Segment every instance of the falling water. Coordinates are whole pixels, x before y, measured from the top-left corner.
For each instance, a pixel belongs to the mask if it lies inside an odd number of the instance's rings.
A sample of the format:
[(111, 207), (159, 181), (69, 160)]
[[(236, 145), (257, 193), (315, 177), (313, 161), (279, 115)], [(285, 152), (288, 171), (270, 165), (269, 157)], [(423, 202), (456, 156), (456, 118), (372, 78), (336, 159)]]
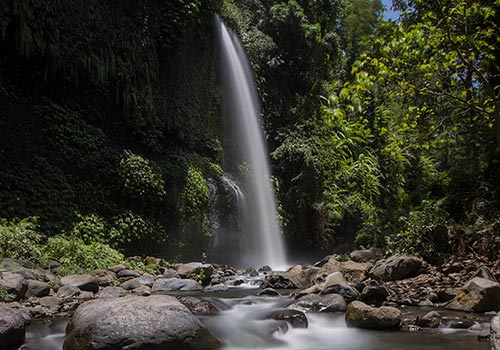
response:
[(256, 267), (268, 265), (275, 269), (284, 268), (286, 264), (285, 251), (277, 216), (276, 203), (270, 173), (267, 149), (259, 118), (260, 114), (259, 102), (250, 66), (237, 36), (228, 29), (217, 16), (216, 20), (221, 46), (221, 61), (223, 76), (224, 104), (227, 119), (232, 131), (231, 138), (234, 147), (234, 151), (230, 158), (237, 159), (238, 164), (247, 164), (246, 176), (237, 179), (242, 183), (245, 190), (245, 212), (241, 213), (242, 218), (242, 230), (245, 246), (241, 252), (240, 263)]

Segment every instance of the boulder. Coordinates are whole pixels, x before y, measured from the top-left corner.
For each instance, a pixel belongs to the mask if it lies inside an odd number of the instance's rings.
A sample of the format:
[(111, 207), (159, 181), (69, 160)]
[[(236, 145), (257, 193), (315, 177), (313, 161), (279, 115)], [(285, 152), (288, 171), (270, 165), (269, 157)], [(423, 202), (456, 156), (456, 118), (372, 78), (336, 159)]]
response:
[(264, 289), (257, 294), (260, 296), (264, 295), (271, 296), (281, 296), (281, 294), (279, 292), (272, 288), (266, 288)]
[(359, 299), (359, 293), (353, 288), (347, 284), (335, 284), (327, 287), (323, 289), (320, 293), (321, 295), (328, 294), (337, 294), (343, 297), (346, 302), (349, 303), (351, 302)]
[(177, 266), (176, 270), (180, 277), (185, 278), (189, 278), (200, 282), (204, 285), (206, 285), (210, 282), (212, 273), (214, 271), (213, 266), (209, 264), (205, 264), (194, 262), (191, 263), (183, 264)]
[(369, 272), (370, 276), (376, 279), (384, 281), (390, 281), (403, 279), (410, 276), (414, 275), (422, 265), (422, 261), (420, 258), (413, 256), (395, 255), (389, 258), (381, 260), (376, 263)]
[(27, 283), (27, 287), (26, 296), (29, 297), (41, 297), (48, 296), (50, 293), (50, 289), (51, 289), (48, 283), (34, 280), (28, 280)]
[(9, 272), (2, 272), (0, 280), (0, 289), (6, 290), (6, 292), (14, 297), (14, 300), (18, 300), (24, 298), (27, 288), (24, 277), (20, 274)]
[(350, 257), (353, 261), (358, 262), (368, 262), (374, 260), (383, 253), (383, 249), (379, 248), (370, 248), (372, 249), (356, 250), (350, 253)]
[(143, 296), (147, 296), (151, 295), (151, 287), (144, 285), (142, 285), (132, 290), (131, 292), (134, 294)]
[(96, 274), (96, 280), (100, 287), (106, 287), (112, 284), (116, 279), (116, 275), (115, 273), (111, 271), (106, 270), (104, 271), (99, 272), (101, 273)]
[(327, 276), (334, 272), (342, 272), (348, 282), (355, 283), (360, 282), (366, 278), (366, 274), (373, 265), (367, 262), (356, 262), (351, 260), (345, 261), (337, 261), (338, 256), (334, 255), (328, 257), (317, 263), (320, 268), (316, 275), (316, 282), (323, 282), (326, 277)]
[(123, 269), (116, 273), (117, 278), (124, 280), (139, 277), (141, 276), (139, 272), (133, 270), (127, 269)]
[(72, 285), (67, 285), (60, 287), (57, 291), (57, 295), (59, 298), (66, 299), (72, 298), (77, 296), (81, 293), (80, 289)]
[(500, 350), (500, 311), (496, 316), (492, 318), (490, 325), (490, 336), (491, 350)]
[(360, 300), (368, 304), (379, 305), (383, 303), (387, 298), (389, 296), (389, 292), (382, 282), (381, 283), (375, 280), (370, 280), (365, 283), (360, 295)]
[(355, 301), (347, 306), (346, 313), (346, 323), (348, 327), (384, 330), (393, 330), (401, 328), (401, 313), (397, 308), (391, 307), (386, 307), (374, 308), (359, 301)]
[(89, 291), (95, 293), (97, 293), (99, 289), (99, 286), (94, 276), (86, 274), (82, 274), (80, 275), (73, 275), (67, 276), (62, 278), (60, 282), (61, 286), (67, 286), (67, 285), (76, 287), (83, 291)]
[(10, 350), (17, 349), (24, 343), (25, 337), (25, 324), (24, 319), (20, 312), (19, 312), (14, 309), (2, 305), (0, 308), (0, 341), (1, 349)]
[(55, 313), (59, 312), (60, 309), (63, 302), (61, 298), (53, 296), (46, 296), (39, 299), (39, 304), (43, 307), (49, 310), (51, 311), (49, 312)]
[(205, 300), (201, 300), (201, 299), (189, 296), (184, 296), (177, 299), (185, 306), (195, 315), (208, 315), (213, 314), (218, 312), (218, 309), (214, 305), (209, 302)]
[(120, 287), (121, 287), (126, 290), (132, 290), (142, 286), (147, 286), (151, 287), (153, 285), (154, 281), (154, 277), (149, 275), (142, 275), (144, 276), (134, 278), (121, 283)]
[(288, 289), (307, 288), (314, 284), (314, 280), (319, 270), (319, 268), (312, 267), (304, 268), (300, 265), (293, 266), (285, 272), (273, 272), (268, 274), (260, 288)]
[(100, 299), (115, 298), (121, 297), (127, 294), (126, 290), (120, 287), (113, 286), (110, 286), (103, 288), (100, 292), (96, 294), (96, 298)]
[(152, 292), (175, 291), (198, 291), (204, 288), (197, 282), (191, 279), (184, 279), (170, 278), (166, 279), (164, 278), (160, 278), (155, 281), (152, 288)]
[(436, 311), (431, 311), (426, 314), (420, 318), (417, 318), (416, 323), (417, 326), (425, 328), (438, 328), (441, 322), (442, 317), (440, 313)]
[(320, 295), (316, 294), (309, 294), (303, 296), (299, 298), (293, 303), (288, 306), (288, 308), (295, 309), (302, 311), (325, 312), (344, 312), (346, 309), (346, 303), (344, 299), (341, 295), (337, 294)]
[(271, 319), (279, 321), (286, 321), (295, 328), (308, 328), (308, 321), (306, 315), (302, 312), (298, 310), (292, 309), (276, 309), (278, 310), (273, 310), (268, 313), (264, 314), (261, 318), (262, 320)]
[(122, 264), (118, 264), (118, 265), (113, 266), (108, 269), (110, 271), (111, 271), (116, 274), (117, 273), (123, 270), (129, 269), (128, 268), (127, 266)]
[(170, 268), (166, 268), (163, 273), (163, 277), (166, 278), (178, 278), (180, 277), (176, 270)]
[(148, 297), (134, 296), (127, 296), (122, 298), (104, 299), (93, 300), (80, 305), (71, 319), (67, 328), (67, 337), (64, 343), (64, 350), (119, 349), (154, 350), (167, 349), (217, 349), (220, 345), (220, 341), (208, 331), (192, 313), (174, 297), (163, 295), (153, 295)]
[(460, 290), (454, 299), (445, 306), (450, 309), (471, 312), (477, 312), (500, 311), (500, 284), (491, 280), (479, 277), (474, 277), (465, 284)]
[(223, 283), (217, 283), (219, 284), (212, 285), (205, 288), (205, 292), (217, 292), (228, 291), (229, 289), (229, 287)]

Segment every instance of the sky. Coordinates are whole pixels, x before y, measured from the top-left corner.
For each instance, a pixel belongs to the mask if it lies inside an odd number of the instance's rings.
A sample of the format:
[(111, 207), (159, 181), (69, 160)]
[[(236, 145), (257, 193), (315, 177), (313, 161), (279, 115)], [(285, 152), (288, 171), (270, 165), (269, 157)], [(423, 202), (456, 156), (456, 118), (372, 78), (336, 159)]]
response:
[(399, 12), (393, 11), (391, 10), (392, 0), (382, 0), (383, 5), (385, 6), (386, 10), (384, 13), (384, 18), (387, 19), (395, 20), (396, 19), (399, 17)]

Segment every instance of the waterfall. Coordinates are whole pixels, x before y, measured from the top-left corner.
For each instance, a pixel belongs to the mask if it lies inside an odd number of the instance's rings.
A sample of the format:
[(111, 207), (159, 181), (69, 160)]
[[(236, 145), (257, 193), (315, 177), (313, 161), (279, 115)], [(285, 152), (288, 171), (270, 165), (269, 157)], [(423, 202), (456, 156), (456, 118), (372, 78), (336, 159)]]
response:
[(217, 16), (216, 21), (221, 48), (222, 85), (224, 94), (224, 105), (228, 137), (230, 145), (226, 150), (226, 157), (239, 166), (240, 170), (236, 180), (243, 186), (245, 195), (241, 197), (245, 205), (240, 205), (241, 229), (244, 245), (240, 252), (240, 264), (257, 267), (264, 265), (268, 265), (275, 269), (286, 267), (285, 251), (280, 226), (278, 222), (276, 202), (270, 174), (268, 154), (260, 119), (260, 105), (251, 69), (241, 44), (237, 36), (224, 25)]

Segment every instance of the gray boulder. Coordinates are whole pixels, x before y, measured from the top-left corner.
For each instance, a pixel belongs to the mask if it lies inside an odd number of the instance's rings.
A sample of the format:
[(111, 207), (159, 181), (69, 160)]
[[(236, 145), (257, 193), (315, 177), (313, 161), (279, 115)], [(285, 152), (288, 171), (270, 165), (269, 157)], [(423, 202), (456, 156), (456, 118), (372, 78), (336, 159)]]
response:
[(21, 313), (13, 309), (6, 306), (0, 306), (0, 342), (1, 348), (7, 350), (16, 349), (24, 343), (25, 337), (25, 324), (24, 319)]
[(375, 280), (372, 280), (365, 282), (364, 287), (361, 292), (360, 296), (360, 300), (368, 304), (380, 305), (386, 300), (389, 295), (389, 292), (382, 282), (381, 283)]
[(103, 288), (100, 292), (96, 294), (96, 298), (101, 299), (116, 298), (121, 297), (127, 294), (126, 290), (120, 287), (114, 286), (110, 286)]
[(141, 276), (139, 272), (133, 270), (127, 269), (123, 269), (116, 273), (117, 278), (124, 280), (134, 278), (139, 277)]
[(160, 278), (155, 281), (152, 288), (152, 292), (175, 291), (198, 291), (204, 289), (201, 285), (195, 281), (191, 279), (164, 278)]
[(328, 283), (328, 279), (327, 282), (319, 294), (325, 295), (323, 294), (337, 294), (342, 296), (348, 304), (349, 303), (359, 299), (359, 293), (352, 287), (346, 283)]
[(151, 287), (153, 285), (154, 281), (154, 277), (149, 275), (142, 275), (144, 276), (134, 278), (126, 281), (119, 286), (126, 290), (132, 290), (138, 288), (142, 286), (147, 286)]
[(414, 275), (422, 265), (422, 261), (419, 257), (412, 256), (394, 255), (392, 257), (378, 261), (372, 268), (369, 273), (369, 275), (376, 279), (384, 281), (390, 281), (403, 279), (410, 276)]
[(192, 313), (174, 297), (163, 295), (153, 295), (148, 297), (130, 296), (120, 298), (92, 300), (79, 306), (67, 327), (67, 337), (64, 343), (64, 350), (119, 349), (153, 350), (196, 349), (217, 349), (220, 345), (220, 341), (210, 333)]
[(442, 317), (440, 313), (436, 311), (431, 311), (426, 314), (420, 318), (417, 319), (416, 324), (417, 326), (425, 328), (438, 328), (441, 322)]
[(178, 297), (179, 302), (180, 302), (185, 306), (195, 315), (207, 315), (217, 313), (218, 309), (214, 305), (208, 301), (193, 297), (189, 296)]
[(460, 290), (454, 299), (445, 306), (450, 309), (471, 312), (477, 312), (500, 311), (500, 284), (491, 280), (479, 277), (474, 277), (465, 284)]
[(494, 317), (492, 319), (490, 325), (490, 337), (491, 349), (494, 350), (500, 350), (500, 313), (499, 313)]
[(307, 311), (320, 312), (344, 312), (346, 309), (346, 302), (342, 296), (338, 294), (331, 294), (323, 295), (313, 294), (309, 294), (299, 297), (295, 302), (288, 306), (288, 308), (296, 309), (302, 311), (309, 312)]
[(261, 317), (262, 320), (269, 319), (280, 321), (285, 321), (292, 325), (293, 328), (308, 328), (308, 321), (306, 315), (302, 312), (298, 310), (292, 309), (277, 309), (265, 314)]
[(358, 262), (368, 262), (374, 260), (383, 253), (383, 249), (379, 248), (370, 248), (372, 249), (356, 250), (350, 253), (350, 257), (353, 261)]
[(177, 266), (176, 270), (181, 278), (187, 278), (194, 279), (201, 282), (204, 285), (208, 285), (211, 279), (211, 276), (214, 270), (213, 266), (209, 264), (205, 264), (194, 262), (191, 263), (183, 264)]
[(83, 291), (89, 291), (95, 293), (97, 293), (99, 289), (99, 285), (97, 282), (95, 277), (87, 274), (82, 274), (80, 275), (73, 275), (67, 276), (62, 278), (60, 282), (61, 286), (67, 286), (67, 285), (71, 286), (76, 287)]
[(50, 293), (50, 289), (51, 289), (48, 283), (34, 280), (28, 280), (27, 283), (27, 287), (26, 296), (29, 297), (41, 297), (48, 296)]
[(78, 288), (72, 285), (64, 285), (57, 290), (57, 295), (59, 298), (66, 299), (72, 298), (77, 296), (81, 294), (81, 290)]
[(0, 288), (4, 290), (9, 294), (12, 295), (14, 300), (18, 300), (24, 298), (27, 288), (24, 277), (20, 274), (9, 272), (2, 272), (0, 280)]
[(355, 301), (347, 306), (346, 313), (346, 323), (348, 327), (384, 330), (399, 329), (401, 326), (401, 313), (397, 308), (391, 307), (386, 307), (374, 308), (359, 301)]

